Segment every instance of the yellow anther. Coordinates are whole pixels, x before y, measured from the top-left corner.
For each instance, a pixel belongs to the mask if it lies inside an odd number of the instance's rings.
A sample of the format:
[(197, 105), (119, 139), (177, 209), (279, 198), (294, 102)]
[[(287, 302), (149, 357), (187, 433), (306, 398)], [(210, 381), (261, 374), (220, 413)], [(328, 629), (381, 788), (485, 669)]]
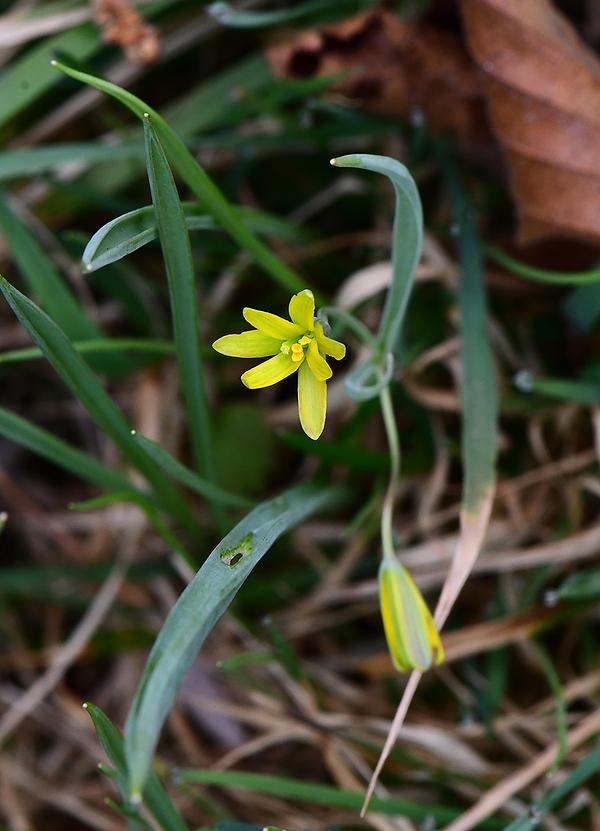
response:
[(292, 352), (291, 357), (293, 362), (298, 362), (302, 360), (304, 356), (303, 349), (298, 343), (294, 343), (291, 348)]
[(298, 341), (298, 344), (303, 347), (311, 343), (311, 338), (305, 335)]

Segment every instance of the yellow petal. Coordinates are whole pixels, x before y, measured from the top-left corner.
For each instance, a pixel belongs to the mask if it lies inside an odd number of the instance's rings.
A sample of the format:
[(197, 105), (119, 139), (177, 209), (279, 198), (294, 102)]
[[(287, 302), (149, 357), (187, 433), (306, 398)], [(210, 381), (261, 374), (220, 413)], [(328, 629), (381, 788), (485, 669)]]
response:
[(215, 350), (221, 354), (234, 357), (252, 358), (265, 357), (275, 355), (280, 352), (281, 345), (281, 341), (275, 338), (266, 335), (256, 329), (243, 332), (239, 334), (233, 334), (224, 336), (215, 341), (212, 345)]
[(308, 288), (291, 297), (289, 305), (289, 314), (292, 321), (296, 324), (302, 327), (303, 331), (312, 331), (314, 326), (314, 321), (315, 305), (313, 293)]
[(338, 341), (328, 337), (324, 334), (322, 324), (318, 321), (315, 325), (315, 336), (322, 354), (330, 356), (337, 360), (340, 360), (344, 358), (346, 353), (346, 348), (344, 344)]
[(249, 370), (242, 375), (241, 379), (245, 386), (251, 389), (263, 388), (274, 384), (288, 376), (298, 369), (302, 364), (294, 363), (289, 355), (279, 353), (279, 354)]
[(243, 309), (243, 315), (246, 321), (259, 330), (265, 335), (277, 338), (281, 341), (291, 339), (296, 340), (305, 332), (300, 326), (271, 313), (258, 310), (247, 307)]
[(428, 609), (418, 589), (408, 572), (399, 562), (384, 558), (379, 569), (379, 582), (381, 610), (388, 647), (394, 664), (398, 670), (416, 669), (420, 671), (424, 671), (443, 660), (443, 652), (439, 636)]
[(332, 376), (332, 370), (320, 353), (318, 347), (317, 342), (314, 338), (310, 343), (306, 352), (306, 359), (311, 370), (318, 380), (324, 381)]
[(327, 393), (326, 382), (316, 378), (306, 360), (300, 364), (298, 380), (298, 402), (300, 422), (305, 433), (312, 439), (317, 440), (322, 432), (324, 427), (326, 412), (326, 401)]

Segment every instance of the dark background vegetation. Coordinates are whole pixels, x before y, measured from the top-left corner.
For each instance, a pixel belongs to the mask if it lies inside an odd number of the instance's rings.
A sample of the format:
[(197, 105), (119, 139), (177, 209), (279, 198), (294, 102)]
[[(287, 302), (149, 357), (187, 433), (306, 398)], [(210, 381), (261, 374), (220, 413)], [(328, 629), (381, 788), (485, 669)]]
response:
[[(330, 299), (351, 290), (358, 270), (389, 261), (394, 201), (387, 183), (371, 175), (331, 169), (332, 156), (360, 150), (402, 159), (422, 191), (427, 235), (400, 353), (402, 368), (393, 395), (404, 455), (396, 522), (399, 548), (430, 601), (436, 599), (456, 537), (461, 489), (457, 255), (447, 194), (434, 143), (443, 133), (456, 153), (464, 186), (476, 210), (480, 238), (543, 270), (579, 271), (595, 267), (598, 232), (576, 233), (566, 224), (525, 244), (514, 231), (528, 205), (511, 194), (510, 159), (487, 114), (489, 102), (466, 44), (459, 7), (450, 0), (384, 3), (385, 12), (407, 25), (407, 45), (387, 75), (380, 37), (339, 35), (340, 76), (319, 78), (312, 61), (296, 59), (297, 74), (275, 74), (272, 48), (284, 42), (291, 56), (319, 26), (344, 27), (355, 13), (378, 14), (375, 4), (339, 2), (269, 26), (234, 29), (208, 16), (204, 4), (171, 1), (142, 4), (144, 19), (155, 27), (161, 50), (145, 64), (130, 46), (102, 42), (108, 28), (96, 22), (58, 24), (56, 33), (38, 36), (31, 21), (87, 7), (85, 3), (3, 3), (2, 32), (25, 32), (0, 48), (0, 168), (4, 182), (0, 198), (36, 239), (47, 267), (56, 269), (105, 337), (169, 338), (170, 327), (163, 264), (157, 243), (88, 276), (78, 262), (89, 236), (112, 217), (151, 202), (141, 153), (95, 162), (68, 156), (36, 173), (10, 172), (15, 150), (73, 142), (95, 148), (101, 140), (142, 143), (138, 125), (120, 105), (59, 75), (47, 62), (28, 82), (10, 74), (36, 49), (54, 50), (92, 73), (117, 79), (165, 115), (233, 203), (258, 208), (288, 221), (285, 235), (268, 241), (280, 256)], [(343, 394), (341, 366), (331, 387), (327, 429), (317, 445), (299, 433), (292, 380), (258, 394), (238, 382), (246, 362), (224, 359), (207, 349), (215, 337), (243, 329), (243, 305), (284, 313), (289, 297), (222, 232), (191, 234), (219, 484), (257, 501), (312, 475), (350, 483), (354, 495), (342, 511), (307, 522), (275, 544), (205, 645), (164, 731), (157, 768), (192, 828), (234, 822), (298, 828), (358, 828), (359, 795), (351, 805), (333, 794), (364, 790), (404, 684), (387, 657), (377, 602), (378, 510), (389, 466), (378, 406), (355, 404)], [(599, 694), (597, 597), (600, 404), (598, 283), (569, 286), (531, 280), (486, 258), (491, 328), (501, 406), (498, 493), (485, 549), (450, 619), (445, 644), (449, 662), (425, 677), (383, 780), (391, 794), (421, 808), (411, 819), (381, 815), (367, 820), (376, 828), (444, 827), (437, 808), (457, 814), (595, 711)], [(0, 506), (8, 515), (1, 543), (0, 814), (5, 829), (117, 829), (127, 821), (103, 800), (116, 794), (95, 766), (104, 757), (81, 703), (89, 698), (122, 726), (149, 647), (188, 577), (179, 559), (130, 503), (71, 510), (68, 505), (95, 497), (98, 490), (4, 434), (0, 439)], [(0, 305), (1, 406), (111, 464), (120, 464), (117, 453), (41, 358), (18, 363), (9, 355), (31, 343), (5, 304)], [(89, 358), (134, 426), (187, 463), (191, 461), (173, 359), (125, 352)], [(316, 789), (295, 800), (284, 788), (182, 785), (172, 774), (174, 767), (214, 767), (275, 775), (333, 788), (320, 803)], [(547, 828), (589, 828), (598, 822), (598, 784), (592, 777), (542, 820)], [(600, 42), (600, 27), (594, 2), (556, 3), (593, 53)], [(8, 280), (35, 297), (23, 269), (23, 242), (5, 229), (0, 241), (0, 268)], [(109, 582), (113, 562), (128, 556), (129, 572), (110, 602), (82, 626), (83, 616)], [(221, 537), (203, 500), (189, 494), (205, 536), (192, 553), (199, 564)], [(503, 827), (544, 792), (544, 782), (514, 793), (496, 827)], [(375, 328), (381, 303), (368, 283), (360, 316)], [(382, 92), (404, 71), (410, 88), (381, 105)], [(72, 41), (83, 26), (92, 32), (88, 54), (75, 55)], [(594, 748), (587, 741), (563, 759), (563, 774)], [(533, 374), (533, 392), (514, 385), (514, 376), (524, 370)], [(298, 3), (254, 3), (251, 10), (293, 9)], [(430, 26), (453, 41), (427, 40)], [(365, 82), (348, 88), (352, 70)], [(10, 724), (23, 703), (28, 711)]]

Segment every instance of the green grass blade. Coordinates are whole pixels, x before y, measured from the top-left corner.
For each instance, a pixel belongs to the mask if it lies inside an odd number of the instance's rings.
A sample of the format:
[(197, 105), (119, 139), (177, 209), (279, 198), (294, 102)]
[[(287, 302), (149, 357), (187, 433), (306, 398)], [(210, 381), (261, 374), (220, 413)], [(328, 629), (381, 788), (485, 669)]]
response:
[(25, 419), (3, 408), (0, 408), (0, 434), (6, 438), (68, 471), (82, 479), (100, 487), (111, 490), (126, 490), (134, 487), (127, 477), (103, 464), (88, 454), (78, 449)]
[(555, 399), (574, 402), (585, 405), (596, 405), (600, 403), (600, 381), (588, 380), (575, 380), (555, 378), (538, 378), (526, 371), (517, 374), (514, 380), (515, 385), (524, 392), (540, 394)]
[(462, 444), (463, 488), (461, 506), (461, 531), (449, 573), (445, 581), (436, 611), (436, 625), (441, 626), (445, 621), (477, 558), (487, 529), (495, 488), (495, 469), (497, 450), (498, 399), (494, 363), (487, 330), (488, 311), (479, 241), (471, 208), (464, 195), (453, 162), (445, 149), (440, 149), (440, 156), (446, 177), (454, 220), (458, 230), (458, 242), (461, 271), (458, 294), (461, 323), (460, 329), (462, 366), (461, 400), (462, 404)]
[(480, 251), (473, 218), (456, 179), (453, 175), (450, 180), (450, 191), (454, 214), (459, 230), (459, 249), (462, 274), (459, 286), (459, 302), (461, 318), (461, 349), (463, 365), (462, 404), (463, 433), (462, 442), (462, 454), (464, 470), (463, 509), (468, 514), (476, 513), (495, 480), (495, 464), (497, 449), (497, 429), (498, 407), (495, 370), (487, 330), (487, 305)]
[(152, 486), (165, 510), (180, 521), (191, 532), (195, 532), (196, 525), (183, 499), (171, 483), (166, 480), (163, 473), (132, 438), (129, 427), (122, 413), (106, 392), (92, 371), (62, 331), (39, 307), (8, 283), (4, 278), (0, 278), (0, 289), (19, 320), (71, 391), (87, 410), (95, 422), (115, 443), (124, 455), (142, 474)]
[[(103, 338), (103, 332), (92, 322), (29, 229), (10, 207), (7, 193), (0, 190), (0, 227), (10, 248), (12, 256), (27, 286), (29, 292), (38, 298), (41, 306), (58, 324), (72, 340)], [(112, 374), (121, 372), (126, 369), (126, 364), (120, 355), (107, 355), (94, 358), (91, 362), (96, 369)]]
[(334, 159), (332, 163), (337, 167), (345, 167), (358, 168), (379, 173), (387, 177), (393, 185), (395, 194), (395, 210), (393, 232), (393, 252), (392, 257), (393, 275), (392, 284), (387, 296), (377, 339), (378, 346), (385, 352), (392, 352), (396, 345), (406, 311), (421, 253), (423, 230), (423, 216), (420, 198), (414, 179), (406, 167), (396, 160), (388, 157), (366, 154), (353, 154)]
[(251, 507), (252, 502), (244, 497), (221, 488), (187, 468), (176, 459), (166, 450), (157, 443), (139, 433), (133, 433), (134, 437), (142, 446), (148, 455), (172, 478), (185, 485), (197, 493), (210, 500), (234, 507)]
[[(127, 802), (127, 771), (123, 738), (120, 732), (98, 706), (88, 702), (83, 706), (91, 718), (99, 740), (107, 756), (114, 766), (117, 784), (121, 793), (122, 798)], [(164, 831), (188, 831), (187, 827), (178, 810), (173, 804), (164, 788), (155, 773), (151, 772), (143, 791), (143, 801), (145, 805)]]
[(558, 786), (554, 788), (544, 797), (532, 805), (526, 815), (520, 817), (505, 827), (505, 831), (533, 831), (538, 828), (544, 815), (551, 810), (566, 796), (579, 787), (600, 769), (600, 744), (598, 744), (565, 778)]
[(587, 569), (575, 573), (571, 575), (561, 584), (556, 593), (557, 599), (564, 600), (584, 601), (592, 599), (600, 598), (600, 569)]
[(117, 144), (110, 144), (97, 142), (81, 143), (58, 143), (47, 146), (0, 151), (0, 181), (6, 181), (17, 178), (29, 177), (50, 171), (63, 164), (76, 161), (89, 165), (118, 160), (143, 159), (143, 146), (141, 142), (124, 142)]
[(539, 268), (520, 262), (494, 246), (486, 245), (485, 252), (489, 258), (503, 267), (508, 271), (524, 278), (538, 282), (569, 286), (590, 284), (600, 282), (600, 269), (595, 269), (585, 272), (555, 272)]
[(57, 323), (71, 339), (89, 339), (103, 336), (99, 329), (87, 318), (75, 298), (23, 221), (10, 209), (6, 192), (0, 191), (0, 227), (10, 248), (13, 257), (26, 283), (29, 292), (37, 297), (42, 307)]
[(290, 490), (258, 506), (230, 531), (211, 553), (170, 612), (150, 653), (128, 717), (125, 732), (130, 794), (138, 799), (144, 785), (160, 730), (178, 689), (207, 635), (227, 609), (241, 586), (255, 566), (279, 536), (314, 512), (332, 503), (339, 495), (339, 491), (305, 485)]
[(551, 691), (555, 699), (556, 729), (558, 749), (555, 761), (548, 773), (553, 774), (560, 766), (568, 753), (568, 735), (567, 704), (561, 682), (550, 654), (540, 642), (534, 640), (532, 644), (534, 652), (546, 677)]
[(195, 462), (198, 469), (204, 471), (208, 479), (214, 482), (215, 468), (212, 450), (211, 429), (199, 350), (198, 321), (195, 279), (190, 242), (180, 201), (171, 171), (149, 116), (144, 119), (144, 129), (147, 169), (157, 227), (162, 249), (168, 283), (175, 345), (188, 426)]
[(114, 97), (142, 119), (148, 113), (159, 140), (167, 156), (180, 176), (219, 224), (272, 276), (274, 280), (292, 291), (299, 291), (306, 287), (306, 282), (265, 246), (240, 219), (237, 213), (212, 180), (190, 153), (184, 143), (159, 114), (138, 98), (114, 84), (75, 69), (56, 60), (52, 63), (64, 73), (75, 79), (92, 86)]
[[(232, 770), (203, 770), (185, 769), (176, 771), (177, 779), (186, 784), (202, 784), (245, 789), (285, 799), (293, 799), (312, 804), (322, 804), (355, 812), (359, 810), (363, 799), (362, 793), (336, 787), (288, 777)], [(372, 806), (374, 812), (389, 815), (398, 815), (417, 820), (425, 820), (428, 816), (440, 823), (446, 823), (457, 817), (460, 812), (454, 809), (428, 803), (424, 804), (396, 798), (373, 797)], [(500, 827), (498, 822), (488, 822), (487, 827)], [(486, 827), (485, 822), (481, 827)]]
[[(157, 234), (153, 206), (146, 206), (121, 215), (102, 226), (90, 239), (83, 253), (82, 262), (86, 271), (94, 271), (127, 256), (155, 239)], [(211, 216), (200, 213), (199, 208), (195, 203), (183, 203), (183, 207), (187, 230), (213, 230), (219, 227)]]
[[(107, 223), (98, 230), (89, 241), (82, 256), (83, 266), (89, 273), (121, 259), (156, 239), (157, 233), (153, 206), (145, 206), (122, 215)], [(236, 207), (241, 219), (252, 229), (260, 234), (293, 241), (297, 241), (306, 236), (290, 223), (268, 214), (244, 208)], [(203, 212), (202, 206), (197, 203), (183, 202), (182, 206), (188, 231), (222, 229), (213, 217)]]
[(361, 3), (356, 0), (308, 0), (304, 3), (296, 4), (286, 8), (261, 11), (249, 11), (239, 10), (220, 0), (209, 5), (207, 11), (212, 16), (220, 23), (229, 27), (246, 29), (253, 28), (260, 28), (273, 25), (282, 24), (318, 13), (329, 12), (343, 13), (346, 8), (350, 14), (352, 9), (358, 11), (361, 6), (368, 5), (369, 0), (365, 0)]
[[(72, 343), (73, 348), (80, 354), (97, 354), (128, 351), (161, 355), (173, 355), (175, 351), (174, 345), (172, 341), (157, 339), (131, 338), (114, 338), (110, 339), (96, 339), (81, 341), (76, 341)], [(44, 353), (37, 347), (29, 347), (0, 353), (0, 364), (8, 364), (34, 360), (44, 357)]]
[(388, 371), (384, 371), (384, 358), (395, 350), (405, 315), (421, 253), (423, 232), (423, 219), (421, 202), (415, 182), (407, 168), (399, 162), (389, 157), (366, 154), (353, 154), (333, 159), (331, 163), (338, 167), (357, 168), (376, 172), (386, 176), (393, 184), (395, 195), (395, 208), (392, 257), (393, 277), (391, 286), (388, 292), (376, 341), (377, 351), (373, 357), (353, 371), (346, 380), (347, 391), (352, 397), (362, 400), (378, 395), (382, 385), (388, 382), (392, 367), (388, 360)]

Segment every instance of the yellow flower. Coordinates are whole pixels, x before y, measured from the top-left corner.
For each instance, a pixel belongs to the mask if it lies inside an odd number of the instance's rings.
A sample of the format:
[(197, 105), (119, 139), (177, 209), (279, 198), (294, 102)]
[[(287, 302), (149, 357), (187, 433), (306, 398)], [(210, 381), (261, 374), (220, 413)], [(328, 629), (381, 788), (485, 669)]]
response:
[(226, 335), (213, 343), (213, 348), (219, 353), (230, 356), (251, 358), (270, 357), (241, 376), (242, 381), (250, 390), (272, 385), (298, 371), (298, 402), (300, 422), (306, 434), (313, 439), (318, 439), (323, 430), (326, 413), (326, 382), (332, 375), (332, 371), (326, 360), (327, 355), (339, 360), (345, 357), (345, 345), (326, 336), (320, 321), (316, 322), (314, 296), (308, 288), (291, 297), (289, 305), (290, 321), (270, 313), (246, 307), (242, 310), (245, 320), (256, 328), (238, 334)]
[(422, 671), (429, 669), (432, 664), (438, 664), (443, 661), (444, 655), (439, 635), (428, 608), (419, 591), (407, 570), (394, 558), (384, 556), (379, 571), (380, 605), (388, 648), (395, 666), (400, 671), (411, 669)]

